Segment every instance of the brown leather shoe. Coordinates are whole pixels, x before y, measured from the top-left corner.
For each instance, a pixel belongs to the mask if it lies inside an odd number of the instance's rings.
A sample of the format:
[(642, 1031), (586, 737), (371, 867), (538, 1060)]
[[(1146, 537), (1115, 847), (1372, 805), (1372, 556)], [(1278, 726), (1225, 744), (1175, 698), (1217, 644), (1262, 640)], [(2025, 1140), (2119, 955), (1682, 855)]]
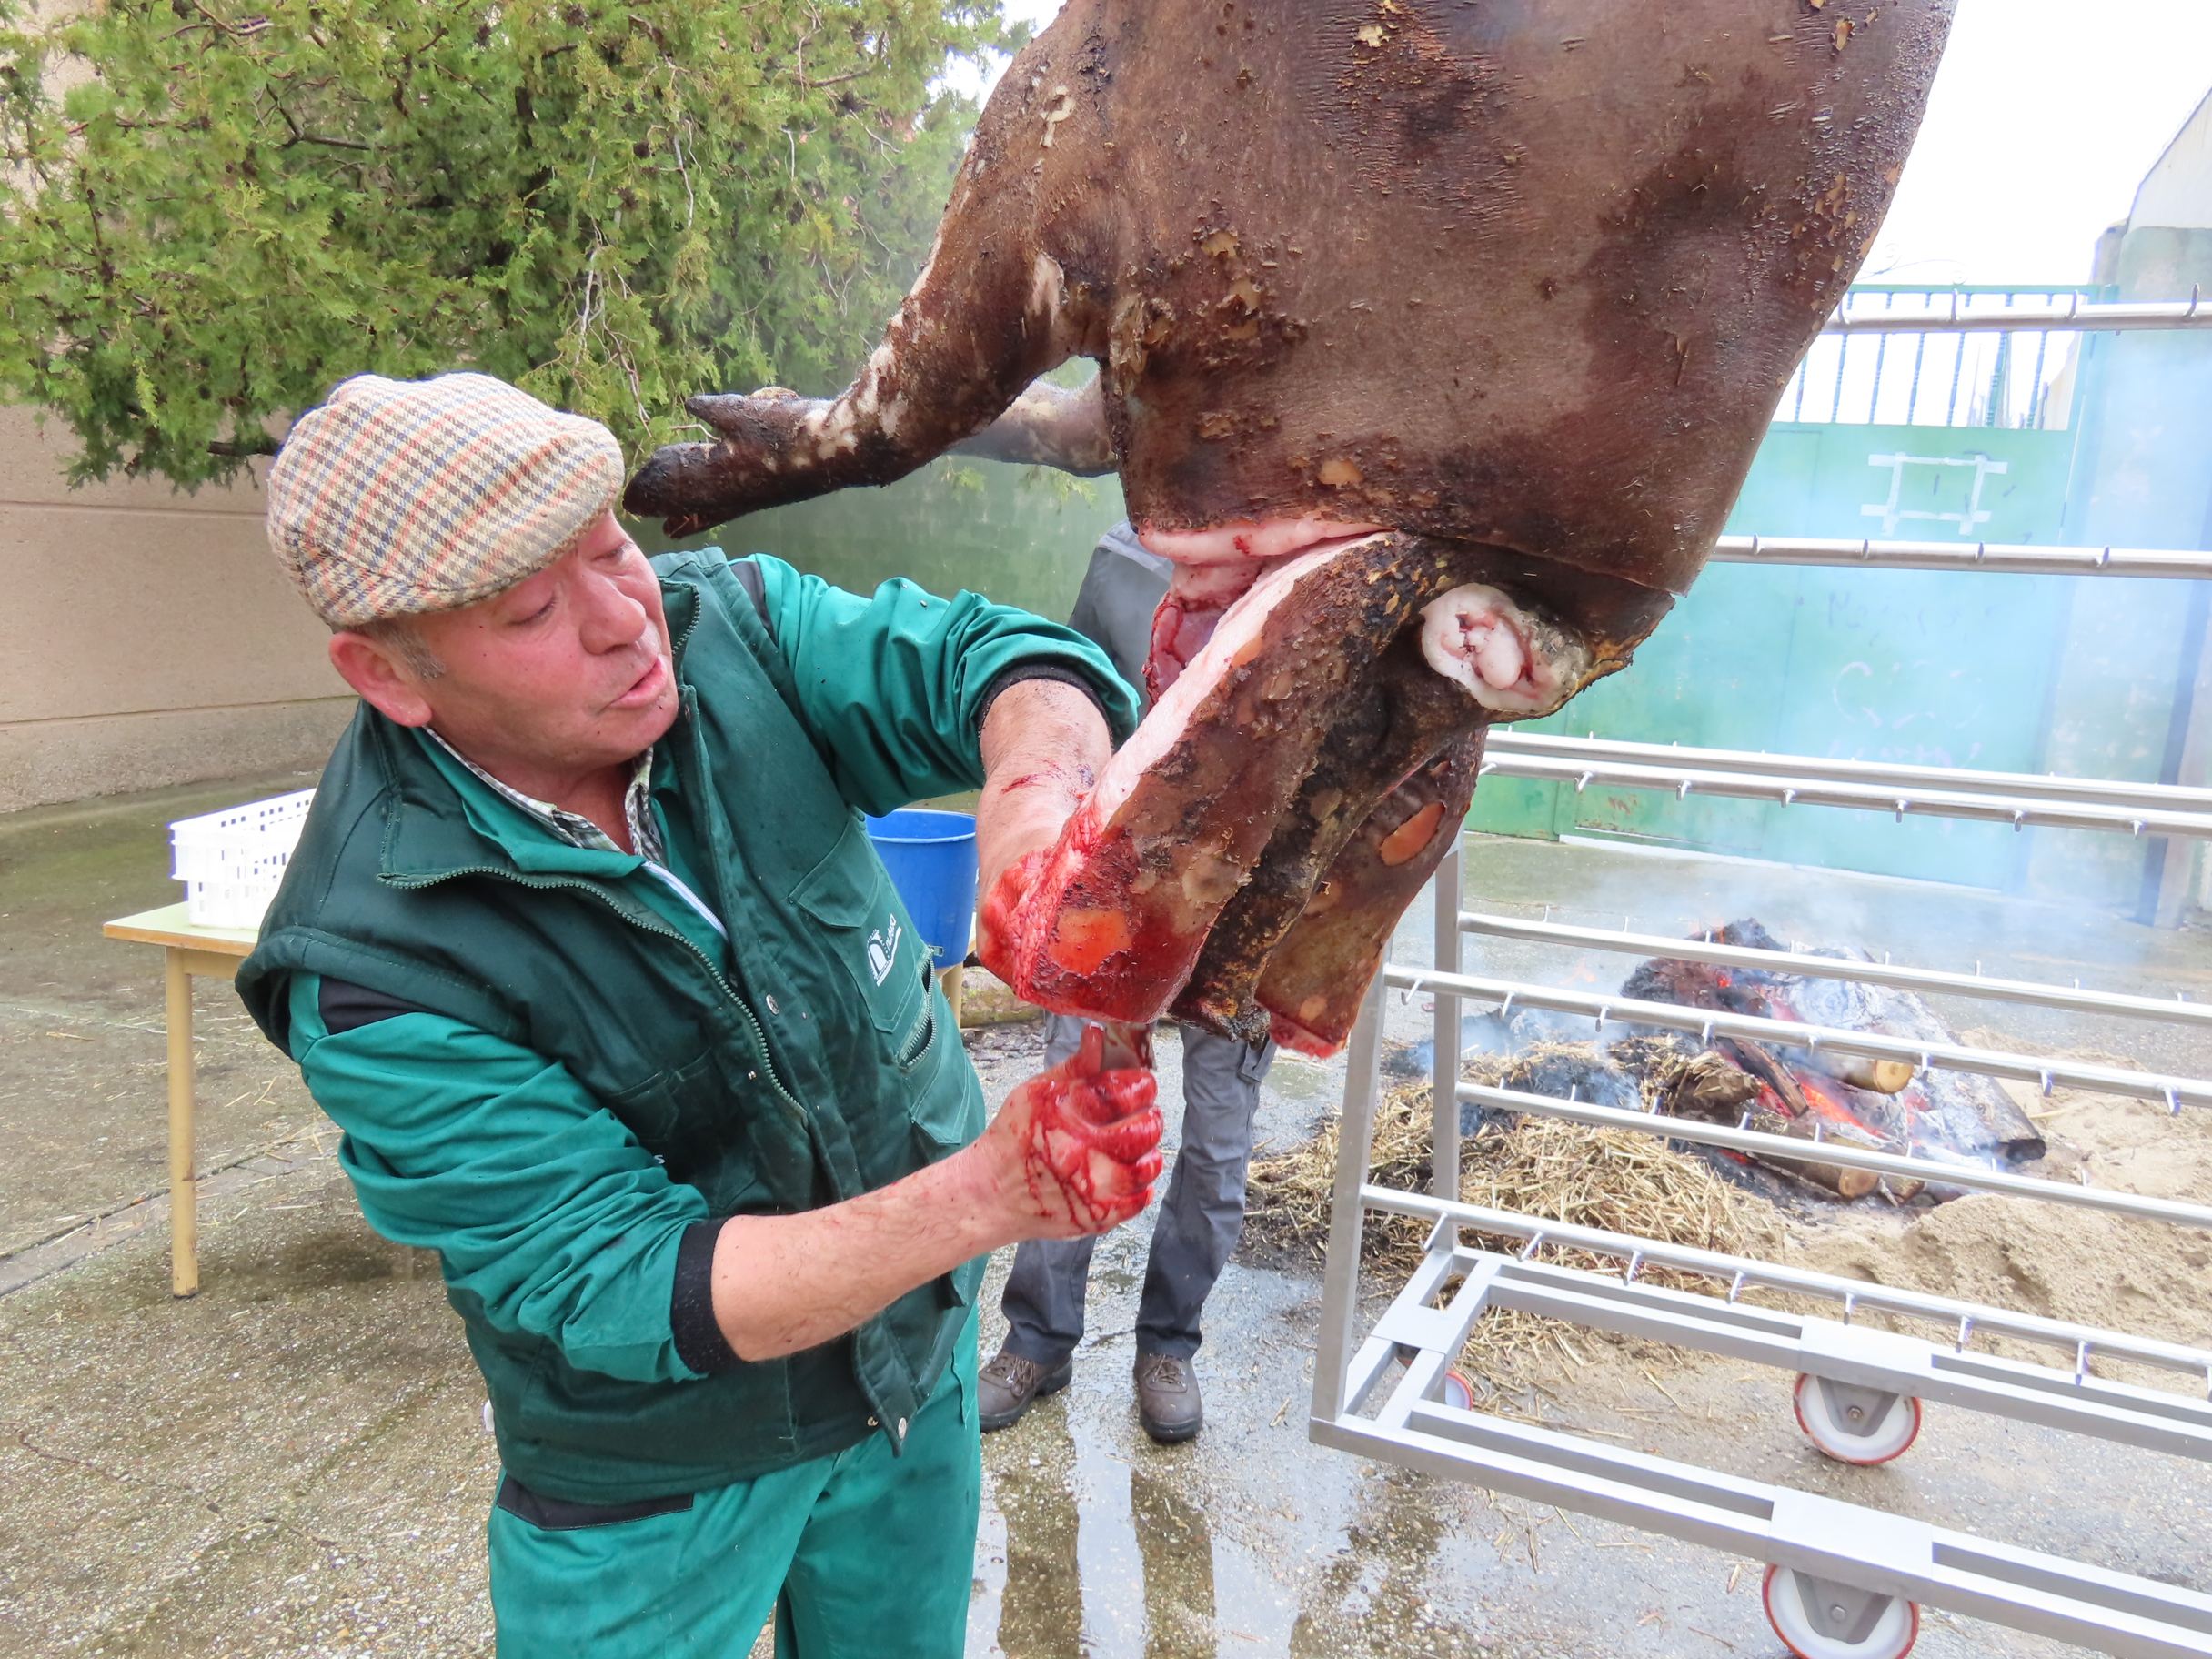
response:
[(1133, 1369), (1141, 1422), (1148, 1434), (1158, 1443), (1174, 1443), (1192, 1439), (1202, 1427), (1202, 1409), (1199, 1388), (1190, 1362), (1162, 1353), (1139, 1352)]
[(985, 1433), (1008, 1427), (1019, 1421), (1035, 1400), (1065, 1389), (1072, 1380), (1071, 1356), (1050, 1370), (1002, 1349), (979, 1371), (980, 1427)]

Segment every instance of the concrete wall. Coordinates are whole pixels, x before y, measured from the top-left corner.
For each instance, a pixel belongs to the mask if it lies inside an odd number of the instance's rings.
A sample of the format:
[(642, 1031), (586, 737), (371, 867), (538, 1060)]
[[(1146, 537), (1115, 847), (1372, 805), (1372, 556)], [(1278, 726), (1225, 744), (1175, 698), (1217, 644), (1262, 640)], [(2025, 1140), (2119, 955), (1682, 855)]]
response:
[(2130, 215), (2129, 225), (2138, 228), (2157, 226), (2198, 229), (2212, 227), (2212, 96), (2206, 98), (2144, 181)]
[[(2212, 774), (2212, 594), (2204, 583), (2078, 578), (2064, 642), (2056, 654), (2048, 746), (2035, 770), (2201, 787)], [(2079, 448), (2070, 486), (2066, 540), (2078, 544), (2197, 549), (2212, 547), (2212, 347), (2204, 331), (2147, 331), (2083, 337)], [(2174, 301), (2212, 287), (2212, 100), (2207, 100), (2145, 182), (2132, 218), (2100, 239), (2094, 279), (2119, 301)], [(2197, 842), (2132, 844), (2118, 837), (2042, 837), (2036, 856), (2038, 884), (2062, 885), (2086, 899), (2163, 923), (2179, 919), (2186, 903), (2212, 901), (2212, 865)]]
[(323, 657), (325, 632), (291, 589), (267, 550), (257, 487), (179, 494), (159, 480), (135, 480), (72, 490), (65, 481), (65, 437), (56, 427), (41, 435), (28, 411), (0, 407), (0, 810), (240, 773), (314, 766), (324, 759), (353, 701)]

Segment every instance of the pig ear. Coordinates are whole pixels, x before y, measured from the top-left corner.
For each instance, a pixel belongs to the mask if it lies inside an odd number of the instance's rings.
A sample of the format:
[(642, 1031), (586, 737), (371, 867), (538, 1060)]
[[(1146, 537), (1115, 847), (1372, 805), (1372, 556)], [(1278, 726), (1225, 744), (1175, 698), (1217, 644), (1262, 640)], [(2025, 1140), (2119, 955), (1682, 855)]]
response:
[(1332, 900), (1302, 915), (1267, 960), (1255, 990), (1256, 1001), (1272, 1016), (1272, 1032), (1281, 1045), (1309, 1055), (1330, 1056), (1345, 1042), (1397, 920), (1455, 844), (1479, 777), (1486, 727), (1455, 738), (1431, 763), (1415, 771), (1385, 798), (1338, 853), (1323, 879)]

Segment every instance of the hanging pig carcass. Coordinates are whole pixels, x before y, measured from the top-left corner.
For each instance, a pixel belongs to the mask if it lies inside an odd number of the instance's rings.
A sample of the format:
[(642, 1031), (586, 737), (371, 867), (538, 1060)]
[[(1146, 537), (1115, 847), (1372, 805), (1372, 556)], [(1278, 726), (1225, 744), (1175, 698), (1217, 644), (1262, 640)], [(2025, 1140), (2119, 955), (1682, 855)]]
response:
[[(856, 382), (834, 400), (771, 392), (691, 400), (716, 440), (661, 449), (631, 483), (626, 504), (681, 533), (839, 488), (890, 481), (951, 447), (1119, 473), (1138, 533), (1179, 570), (1155, 624), (1151, 711), (1050, 851), (1019, 865), (984, 902), (983, 958), (1023, 995), (1053, 1009), (1134, 1022), (1163, 1013), (1322, 1053), (1342, 1041), (1393, 923), (1446, 850), (1466, 810), (1489, 724), (1547, 713), (1627, 660), (1704, 562), (1787, 380), (1855, 274), (1895, 187), (1948, 27), (1953, 0), (1073, 0), (1012, 65), (985, 110), (927, 266)], [(1077, 354), (1101, 365), (1087, 391), (1025, 387)]]

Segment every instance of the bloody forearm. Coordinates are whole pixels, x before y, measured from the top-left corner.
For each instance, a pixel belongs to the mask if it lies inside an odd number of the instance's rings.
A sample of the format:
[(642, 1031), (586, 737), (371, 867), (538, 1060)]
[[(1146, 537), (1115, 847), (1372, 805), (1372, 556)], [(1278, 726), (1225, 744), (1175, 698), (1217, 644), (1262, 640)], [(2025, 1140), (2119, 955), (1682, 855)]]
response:
[(799, 1352), (855, 1329), (903, 1293), (1017, 1238), (1018, 1231), (990, 1197), (971, 1149), (872, 1192), (825, 1208), (789, 1216), (739, 1216), (725, 1222), (716, 1240), (711, 1273), (713, 1312), (725, 1339), (741, 1360), (765, 1360)]
[(1092, 700), (1072, 686), (1053, 680), (1035, 679), (1014, 684), (992, 700), (980, 736), (985, 783), (978, 807), (979, 892), (991, 893), (1000, 873), (1025, 854), (1051, 845), (1112, 754), (1111, 732)]

